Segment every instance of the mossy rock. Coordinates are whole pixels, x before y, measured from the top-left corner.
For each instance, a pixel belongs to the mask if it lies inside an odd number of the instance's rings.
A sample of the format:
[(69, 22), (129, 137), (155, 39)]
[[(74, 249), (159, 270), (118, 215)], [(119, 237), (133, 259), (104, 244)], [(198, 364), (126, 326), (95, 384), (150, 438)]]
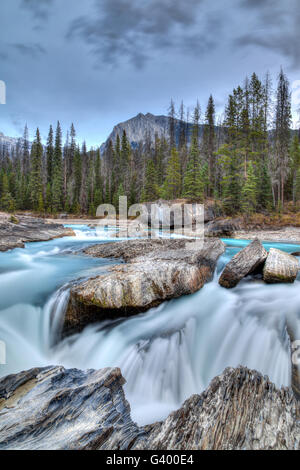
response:
[(12, 215), (11, 216), (9, 220), (9, 222), (14, 224), (18, 224), (20, 223), (18, 218), (16, 216)]

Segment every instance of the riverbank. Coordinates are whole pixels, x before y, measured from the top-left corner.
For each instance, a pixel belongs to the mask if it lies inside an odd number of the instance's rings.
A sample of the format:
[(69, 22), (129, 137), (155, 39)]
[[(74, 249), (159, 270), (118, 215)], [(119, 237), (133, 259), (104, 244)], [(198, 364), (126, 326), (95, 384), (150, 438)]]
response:
[(50, 221), (29, 216), (19, 215), (11, 215), (6, 213), (0, 212), (0, 252), (7, 251), (16, 248), (25, 248), (25, 243), (32, 242), (47, 241), (67, 236), (74, 236), (75, 234), (72, 229), (63, 227), (61, 224), (57, 224)]
[(274, 230), (270, 229), (252, 230), (238, 230), (233, 233), (233, 238), (238, 239), (243, 239), (250, 240), (259, 239), (260, 241), (282, 243), (291, 243), (300, 244), (300, 227), (292, 227), (288, 226), (280, 229)]

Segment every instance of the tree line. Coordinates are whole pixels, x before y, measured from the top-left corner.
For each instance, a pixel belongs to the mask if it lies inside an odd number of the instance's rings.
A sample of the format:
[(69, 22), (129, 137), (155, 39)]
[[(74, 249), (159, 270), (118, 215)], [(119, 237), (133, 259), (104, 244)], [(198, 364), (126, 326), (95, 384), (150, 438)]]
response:
[(182, 103), (177, 113), (172, 100), (169, 109), (169, 135), (155, 135), (154, 140), (147, 132), (144, 139), (136, 148), (132, 148), (125, 132), (116, 138), (116, 143), (110, 141), (101, 156), (100, 148), (87, 150), (85, 142), (80, 148), (76, 140), (76, 133), (73, 123), (64, 142), (60, 124), (50, 128), (46, 145), (42, 144), (40, 130), (36, 130), (34, 142), (30, 143), (26, 125), (23, 136), (15, 147), (0, 149), (0, 209), (7, 211), (32, 210), (41, 213), (56, 214), (60, 212), (95, 215), (98, 204), (111, 203), (117, 206), (119, 196), (127, 195), (130, 204), (157, 200), (158, 198), (171, 199), (186, 198), (191, 201), (203, 202), (208, 198), (213, 198), (226, 214), (251, 213), (258, 211), (281, 210), (286, 201), (300, 202), (300, 149), (298, 133), (291, 131), (291, 95), (288, 79), (281, 69), (278, 79), (277, 90), (273, 92), (269, 74), (262, 81), (255, 73), (229, 95), (223, 118), (217, 120), (213, 96), (210, 96), (203, 116), (198, 101), (191, 116)]

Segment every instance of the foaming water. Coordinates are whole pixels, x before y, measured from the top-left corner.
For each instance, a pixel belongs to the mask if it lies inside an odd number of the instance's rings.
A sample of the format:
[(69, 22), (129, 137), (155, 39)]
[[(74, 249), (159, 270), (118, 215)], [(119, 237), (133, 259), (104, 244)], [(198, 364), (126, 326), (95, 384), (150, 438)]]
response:
[[(222, 269), (232, 256), (248, 242), (225, 240), (228, 245), (226, 253), (220, 260), (213, 281), (195, 294), (168, 302), (144, 314), (125, 319), (88, 326), (83, 332), (58, 342), (69, 295), (69, 289), (74, 279), (83, 278), (105, 270), (111, 261), (91, 258), (74, 253), (90, 243), (108, 241), (107, 232), (99, 233), (85, 227), (77, 227), (78, 235), (75, 239), (63, 239), (45, 243), (28, 245), (25, 250), (14, 250), (0, 255), (0, 265), (3, 270), (3, 280), (0, 284), (0, 339), (6, 341), (8, 364), (0, 367), (2, 375), (31, 367), (55, 364), (86, 369), (119, 366), (127, 381), (125, 392), (131, 406), (133, 418), (140, 424), (146, 424), (166, 417), (169, 412), (179, 407), (183, 401), (194, 393), (200, 393), (209, 383), (213, 377), (221, 373), (226, 367), (242, 365), (259, 370), (279, 386), (290, 384), (289, 340), (286, 329), (287, 321), (299, 327), (300, 307), (300, 284), (298, 280), (292, 285), (266, 285), (260, 281), (248, 278), (233, 290), (222, 289), (217, 282)], [(300, 249), (295, 245), (282, 245), (281, 249), (292, 252)]]

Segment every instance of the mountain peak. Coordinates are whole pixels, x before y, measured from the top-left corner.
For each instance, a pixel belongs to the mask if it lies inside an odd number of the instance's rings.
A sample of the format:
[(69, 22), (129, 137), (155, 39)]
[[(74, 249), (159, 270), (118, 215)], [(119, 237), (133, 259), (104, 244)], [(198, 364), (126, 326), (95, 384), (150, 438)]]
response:
[(134, 117), (124, 122), (117, 124), (114, 128), (112, 132), (109, 136), (107, 140), (101, 147), (102, 153), (106, 149), (110, 140), (115, 144), (118, 134), (120, 138), (125, 130), (128, 139), (132, 146), (132, 147), (136, 147), (139, 143), (144, 141), (147, 133), (153, 141), (156, 134), (161, 137), (162, 135), (167, 136), (168, 132), (168, 116), (156, 116), (148, 112), (147, 114), (139, 113)]

